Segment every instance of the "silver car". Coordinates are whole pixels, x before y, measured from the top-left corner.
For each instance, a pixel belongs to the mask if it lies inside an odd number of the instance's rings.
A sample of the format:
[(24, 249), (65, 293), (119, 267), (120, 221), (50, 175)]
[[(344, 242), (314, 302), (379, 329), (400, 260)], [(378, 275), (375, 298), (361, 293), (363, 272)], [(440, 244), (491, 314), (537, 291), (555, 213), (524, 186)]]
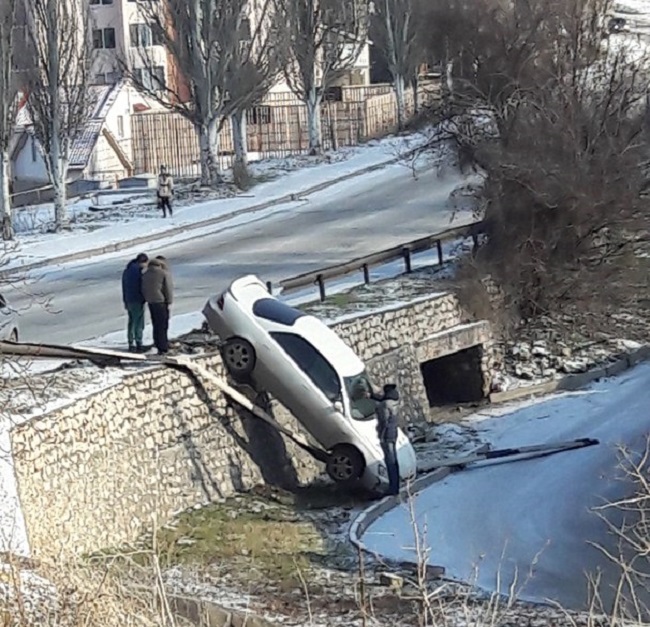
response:
[[(246, 276), (233, 282), (227, 290), (208, 301), (203, 312), (212, 330), (221, 338), (224, 364), (235, 380), (251, 380), (257, 390), (268, 392), (292, 412), (315, 441), (330, 453), (326, 471), (336, 482), (351, 483), (361, 479), (364, 486), (373, 489), (388, 482), (382, 447), (378, 435), (374, 401), (354, 392), (360, 389), (373, 389), (363, 362), (332, 330), (319, 320), (287, 305), (270, 295), (264, 284), (256, 276)], [(396, 443), (401, 478), (406, 479), (416, 474), (416, 452), (401, 429)]]
[(8, 304), (4, 296), (0, 295), (0, 341), (8, 341), (17, 342), (19, 339), (18, 315), (15, 309), (11, 308)]

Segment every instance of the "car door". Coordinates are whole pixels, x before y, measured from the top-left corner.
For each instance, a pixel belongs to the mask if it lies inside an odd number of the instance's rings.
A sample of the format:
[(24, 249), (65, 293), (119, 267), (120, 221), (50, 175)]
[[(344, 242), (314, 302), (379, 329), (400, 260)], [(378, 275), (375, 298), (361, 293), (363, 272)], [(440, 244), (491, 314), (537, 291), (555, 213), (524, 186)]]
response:
[(8, 305), (3, 295), (0, 295), (0, 340), (7, 340), (9, 337), (13, 328), (14, 316), (14, 312)]
[(301, 421), (307, 430), (324, 446), (328, 448), (339, 442), (341, 437), (341, 416), (334, 406), (343, 402), (342, 382), (336, 370), (306, 339), (294, 333), (274, 331), (269, 334), (295, 366), (292, 379), (284, 382), (284, 390), (286, 394), (286, 401), (281, 399)]

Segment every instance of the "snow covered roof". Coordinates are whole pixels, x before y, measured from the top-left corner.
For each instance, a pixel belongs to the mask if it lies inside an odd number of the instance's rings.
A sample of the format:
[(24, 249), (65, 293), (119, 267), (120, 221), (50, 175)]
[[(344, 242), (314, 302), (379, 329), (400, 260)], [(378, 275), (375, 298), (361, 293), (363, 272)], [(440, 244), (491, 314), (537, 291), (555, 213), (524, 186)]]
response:
[[(89, 118), (72, 145), (69, 164), (71, 168), (84, 168), (88, 163), (104, 124), (107, 114), (117, 98), (125, 83), (120, 82), (112, 85), (101, 85), (91, 86), (89, 90), (92, 106)], [(19, 111), (16, 120), (16, 131), (21, 132), (31, 132), (32, 120), (28, 105), (24, 105)]]

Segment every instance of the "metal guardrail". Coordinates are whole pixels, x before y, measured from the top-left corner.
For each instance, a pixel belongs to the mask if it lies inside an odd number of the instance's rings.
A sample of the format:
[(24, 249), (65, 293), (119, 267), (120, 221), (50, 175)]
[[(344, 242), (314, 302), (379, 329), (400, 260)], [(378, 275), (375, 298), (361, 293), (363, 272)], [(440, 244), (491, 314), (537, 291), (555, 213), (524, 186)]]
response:
[(444, 260), (442, 244), (451, 240), (472, 238), (475, 250), (479, 245), (479, 236), (484, 230), (483, 220), (468, 225), (457, 227), (403, 244), (340, 264), (331, 266), (280, 281), (279, 285), (284, 293), (293, 292), (316, 285), (319, 289), (320, 301), (326, 300), (325, 281), (341, 278), (357, 272), (362, 272), (365, 285), (370, 283), (370, 268), (402, 259), (404, 262), (406, 274), (412, 272), (412, 255), (433, 249), (437, 249), (438, 263), (442, 264)]

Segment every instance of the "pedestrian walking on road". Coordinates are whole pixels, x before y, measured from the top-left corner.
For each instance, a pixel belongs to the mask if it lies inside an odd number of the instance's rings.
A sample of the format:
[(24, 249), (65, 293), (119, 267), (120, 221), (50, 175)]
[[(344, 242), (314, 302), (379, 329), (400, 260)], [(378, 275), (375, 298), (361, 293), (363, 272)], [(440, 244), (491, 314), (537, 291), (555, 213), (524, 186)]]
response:
[(122, 275), (122, 294), (124, 306), (127, 312), (128, 320), (127, 332), (129, 351), (134, 352), (143, 352), (143, 333), (145, 322), (145, 314), (144, 310), (145, 300), (142, 289), (143, 279), (143, 273), (147, 267), (148, 259), (147, 254), (142, 253), (128, 263)]
[(158, 256), (150, 261), (142, 280), (142, 289), (145, 300), (148, 304), (152, 322), (154, 344), (161, 356), (168, 353), (169, 348), (168, 335), (170, 308), (173, 302), (173, 283), (171, 273), (166, 258), (162, 256)]
[(167, 170), (166, 166), (161, 165), (158, 180), (157, 192), (159, 209), (161, 209), (163, 213), (163, 217), (167, 217), (167, 210), (171, 218), (173, 214), (171, 202), (174, 190), (174, 186), (173, 179)]

